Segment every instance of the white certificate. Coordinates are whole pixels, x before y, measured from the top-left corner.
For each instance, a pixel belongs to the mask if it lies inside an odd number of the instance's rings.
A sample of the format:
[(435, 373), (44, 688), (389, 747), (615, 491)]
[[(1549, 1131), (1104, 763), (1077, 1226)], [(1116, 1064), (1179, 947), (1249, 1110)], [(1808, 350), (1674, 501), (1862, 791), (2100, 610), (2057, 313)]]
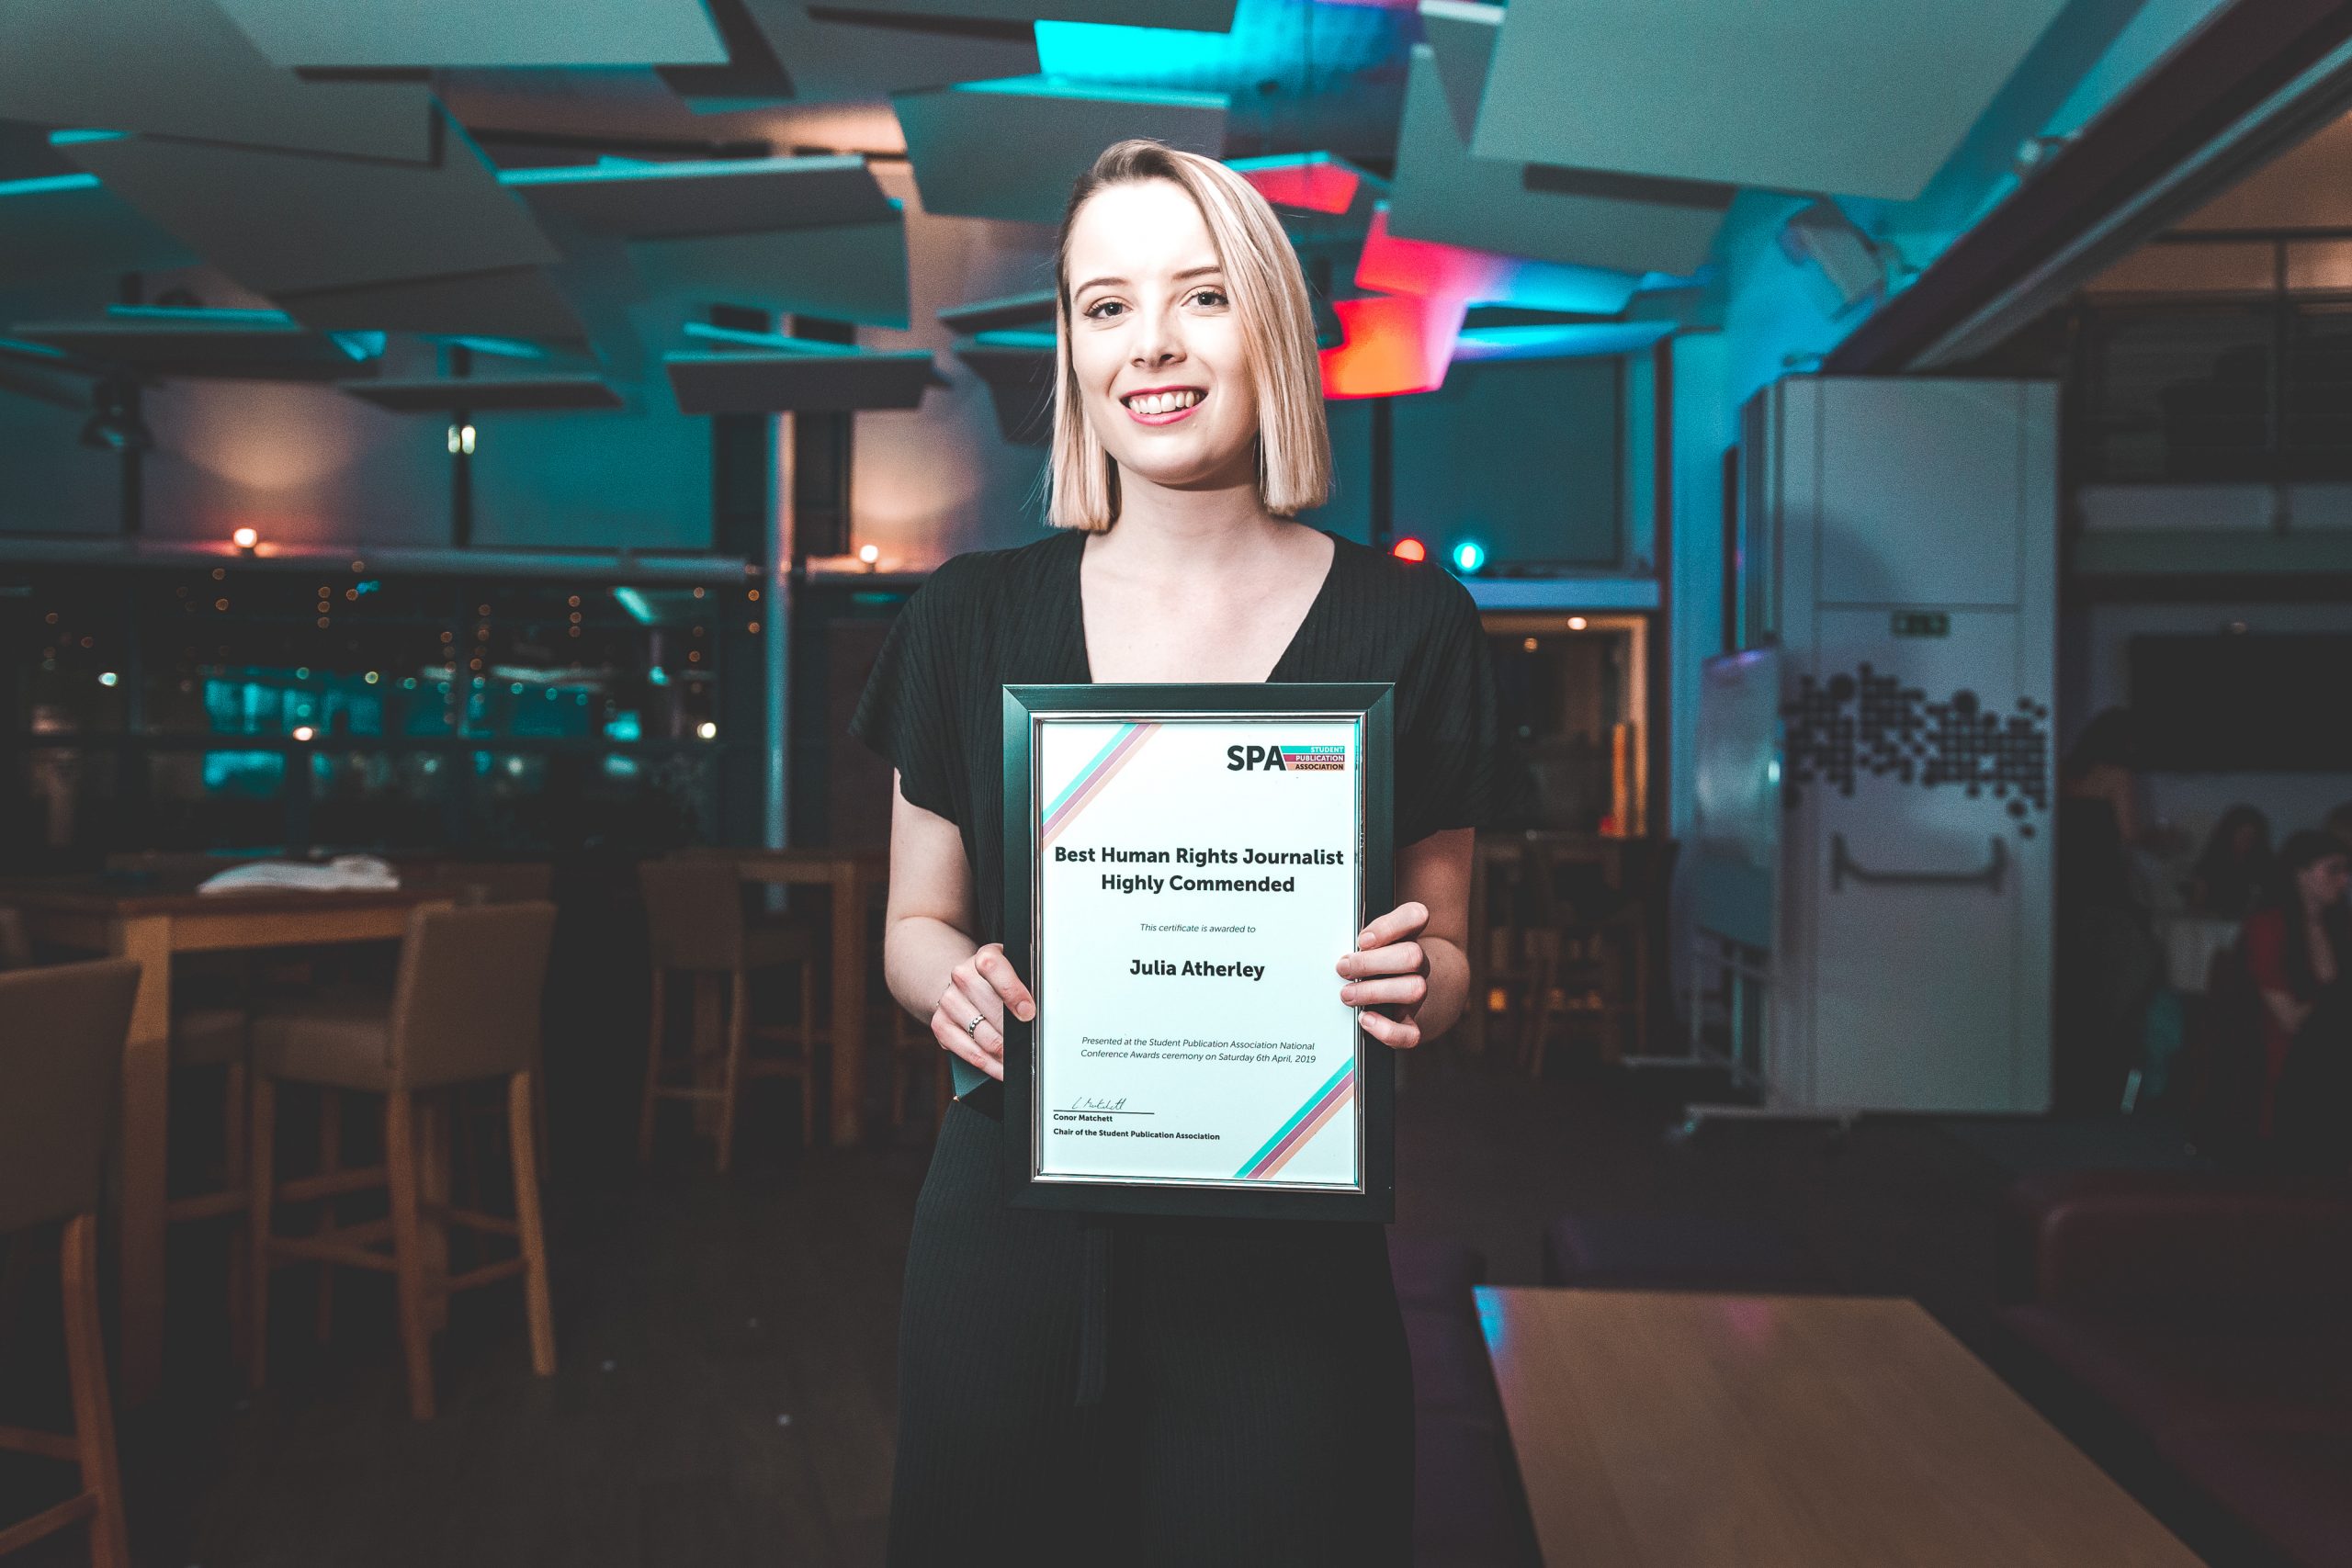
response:
[[(1017, 1066), (1024, 1069), (1028, 1186), (1125, 1190), (1097, 1206), (1122, 1207), (1139, 1190), (1387, 1196), (1386, 1118), (1368, 1115), (1367, 1070), (1388, 1071), (1387, 1053), (1363, 1035), (1335, 966), (1370, 918), (1368, 883), (1387, 881), (1385, 836), (1367, 878), (1367, 715), (1361, 711), (1140, 711), (1132, 688), (1069, 688), (1122, 703), (1124, 712), (1027, 712), (1029, 864), (1009, 863), (1008, 878), (1028, 874), (1029, 976), (1039, 1008)], [(1385, 833), (1385, 688), (1381, 687), (1377, 795)], [(1252, 1207), (1213, 1200), (1142, 1206), (1247, 1214)]]

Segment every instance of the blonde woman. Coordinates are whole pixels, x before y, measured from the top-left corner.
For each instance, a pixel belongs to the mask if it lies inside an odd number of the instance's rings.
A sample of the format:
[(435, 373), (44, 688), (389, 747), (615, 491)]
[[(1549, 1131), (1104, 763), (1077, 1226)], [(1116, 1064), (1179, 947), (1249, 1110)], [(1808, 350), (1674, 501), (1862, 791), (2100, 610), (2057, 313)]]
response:
[(1395, 908), (1334, 959), (1334, 984), (1380, 1043), (1403, 1050), (1449, 1028), (1463, 1008), (1472, 829), (1485, 808), (1495, 719), (1482, 633), (1466, 592), (1439, 569), (1406, 564), (1291, 520), (1327, 498), (1330, 464), (1307, 296), (1293, 251), (1265, 201), (1221, 164), (1144, 141), (1109, 148), (1074, 188), (1058, 241), (1058, 359), (1047, 539), (952, 559), (912, 598), (888, 640), (852, 728), (897, 768), (886, 964), (892, 993), (955, 1055), (959, 1093), (942, 1127), (910, 1241), (900, 1334), (900, 1396), (889, 1560), (893, 1564), (1363, 1565), (1409, 1562), (1412, 1456), (1409, 1365), (1378, 1225), (1086, 1216), (1008, 1207), (1001, 1200), (998, 1100), (1004, 1012), (1034, 1018), (1036, 1003), (1001, 950), (1000, 686), (1013, 682), (1395, 682), (1396, 689)]

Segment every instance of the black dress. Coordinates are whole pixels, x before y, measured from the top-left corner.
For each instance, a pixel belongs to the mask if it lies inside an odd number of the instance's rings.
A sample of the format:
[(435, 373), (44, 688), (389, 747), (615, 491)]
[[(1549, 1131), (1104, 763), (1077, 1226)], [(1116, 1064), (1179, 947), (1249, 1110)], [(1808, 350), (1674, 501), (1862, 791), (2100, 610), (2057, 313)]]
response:
[[(900, 1393), (888, 1562), (900, 1568), (951, 1564), (1400, 1565), (1410, 1562), (1412, 1419), (1409, 1366), (1379, 1225), (1080, 1216), (1009, 1207), (1000, 1198), (1001, 1122), (959, 1100), (949, 1108), (918, 1206), (906, 1277), (899, 1346)], [(972, 872), (979, 942), (1002, 938), (1001, 685), (1090, 681), (1078, 576), (1085, 536), (1068, 532), (1017, 549), (965, 555), (944, 564), (907, 605), (885, 647), (851, 728), (895, 764), (907, 799), (957, 824)], [(1330, 571), (1271, 680), (1396, 682), (1396, 843), (1480, 822), (1489, 796), (1495, 702), (1483, 634), (1468, 594), (1449, 574), (1336, 539)]]

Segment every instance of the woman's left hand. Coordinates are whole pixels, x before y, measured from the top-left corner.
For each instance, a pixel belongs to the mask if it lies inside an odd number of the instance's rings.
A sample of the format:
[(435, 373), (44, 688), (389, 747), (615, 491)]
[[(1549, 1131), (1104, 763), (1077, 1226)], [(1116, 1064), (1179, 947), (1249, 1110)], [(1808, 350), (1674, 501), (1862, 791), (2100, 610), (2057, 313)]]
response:
[(1362, 1027), (1375, 1039), (1396, 1049), (1409, 1049), (1421, 1042), (1418, 1013), (1428, 994), (1429, 960), (1419, 939), (1428, 923), (1430, 911), (1419, 902), (1408, 902), (1374, 920), (1360, 935), (1358, 950), (1340, 958), (1337, 971), (1347, 979), (1340, 993), (1343, 1004), (1366, 1010), (1359, 1014)]

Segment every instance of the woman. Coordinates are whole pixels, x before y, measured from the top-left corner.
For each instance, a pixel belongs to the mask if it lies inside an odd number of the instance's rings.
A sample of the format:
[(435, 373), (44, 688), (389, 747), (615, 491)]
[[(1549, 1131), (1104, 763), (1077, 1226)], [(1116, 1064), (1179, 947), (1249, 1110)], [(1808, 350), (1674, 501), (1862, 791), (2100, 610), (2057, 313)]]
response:
[[(1334, 984), (1375, 1041), (1403, 1050), (1451, 1026), (1464, 1004), (1471, 829), (1486, 812), (1495, 705), (1476, 611), (1458, 582), (1290, 521), (1328, 494), (1329, 464), (1308, 297), (1288, 243), (1265, 201), (1222, 164), (1145, 141), (1107, 150), (1073, 190), (1057, 244), (1058, 343), (1049, 517), (1061, 532), (1030, 547), (951, 559), (906, 606), (852, 727), (897, 768), (886, 967), (892, 992), (955, 1055), (960, 1092), (1001, 1077), (1004, 1012), (1034, 1019), (1037, 1004), (1001, 951), (1000, 686), (1007, 682), (1354, 681), (1396, 683), (1395, 908), (1370, 923), (1353, 953), (1334, 953)], [(944, 1117), (910, 1242), (900, 1336), (900, 1405), (889, 1559), (894, 1563), (1404, 1564), (1410, 1551), (1411, 1411), (1408, 1358), (1378, 1225), (1078, 1216), (1004, 1205), (993, 1095), (966, 1092)]]
[(2336, 986), (2343, 974), (2352, 926), (2343, 902), (2352, 880), (2345, 850), (2326, 834), (2304, 829), (2290, 836), (2279, 852), (2278, 883), (2272, 900), (2247, 919), (2242, 938), (2246, 966), (2259, 999), (2262, 1046), (2257, 1134), (2267, 1140), (2274, 1130), (2278, 1087), (2292, 1044), (2323, 995)]

